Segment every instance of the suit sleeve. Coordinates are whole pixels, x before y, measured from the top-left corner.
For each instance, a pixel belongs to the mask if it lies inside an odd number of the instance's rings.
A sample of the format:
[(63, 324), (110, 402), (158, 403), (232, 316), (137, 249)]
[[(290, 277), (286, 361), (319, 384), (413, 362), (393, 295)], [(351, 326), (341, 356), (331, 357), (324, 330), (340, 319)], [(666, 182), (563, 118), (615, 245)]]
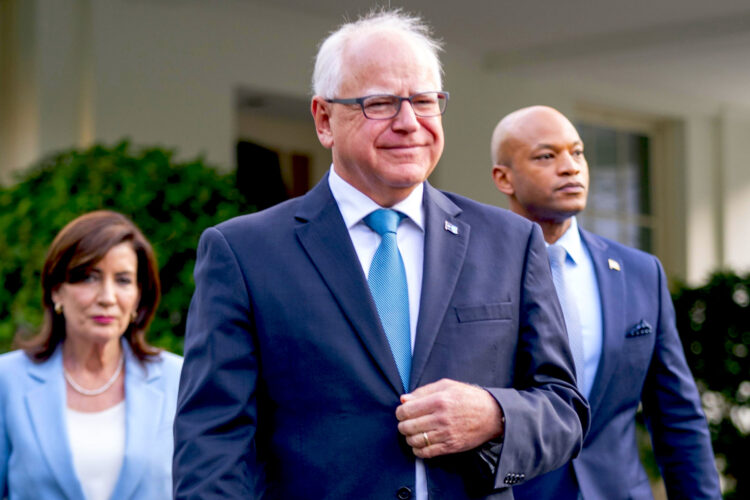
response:
[(659, 292), (659, 315), (654, 353), (644, 386), (642, 401), (645, 419), (651, 434), (655, 455), (663, 477), (669, 498), (711, 499), (722, 498), (707, 423), (701, 407), (699, 394), (685, 359), (683, 348), (676, 328), (674, 307), (667, 287), (665, 274), (659, 262), (654, 257), (655, 276), (658, 281), (654, 286)]
[(519, 326), (519, 338), (514, 371), (514, 388), (487, 388), (501, 406), (505, 417), (505, 435), (494, 480), (496, 489), (520, 483), (561, 466), (577, 455), (582, 447), (583, 437), (588, 429), (590, 417), (588, 403), (578, 391), (575, 380), (572, 355), (570, 350), (561, 309), (555, 292), (545, 248), (539, 227), (534, 225), (528, 241), (522, 283)]
[(201, 236), (194, 273), (196, 288), (189, 308), (185, 342), (185, 357), (180, 381), (174, 429), (175, 443), (173, 466), (174, 499), (259, 498), (264, 488), (262, 470), (256, 452), (258, 358), (253, 336), (253, 321), (248, 290), (235, 255), (223, 235), (216, 228), (210, 228)]

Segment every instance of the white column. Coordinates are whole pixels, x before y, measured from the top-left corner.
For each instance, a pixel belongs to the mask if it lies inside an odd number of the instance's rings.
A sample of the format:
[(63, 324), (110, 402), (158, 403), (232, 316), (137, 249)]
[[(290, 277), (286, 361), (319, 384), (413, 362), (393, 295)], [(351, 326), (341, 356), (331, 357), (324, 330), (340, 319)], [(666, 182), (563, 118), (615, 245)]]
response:
[(7, 0), (0, 3), (0, 181), (10, 181), (12, 171), (24, 169), (51, 152), (90, 144), (94, 138), (93, 109), (93, 85), (90, 0), (70, 0), (63, 2), (52, 0)]
[(721, 112), (721, 153), (723, 168), (722, 208), (723, 230), (722, 236), (724, 260), (723, 264), (728, 268), (741, 273), (750, 271), (750, 165), (747, 152), (750, 141), (750, 111), (736, 108), (727, 108)]
[(35, 72), (37, 59), (35, 34), (36, 14), (36, 0), (7, 0), (0, 3), (0, 182), (4, 183), (11, 180), (12, 172), (26, 166), (36, 158), (39, 145), (39, 113), (37, 81)]
[(684, 123), (684, 168), (686, 196), (684, 218), (686, 257), (686, 273), (685, 278), (688, 284), (697, 286), (705, 282), (710, 273), (720, 268), (722, 264), (721, 247), (722, 230), (721, 225), (721, 208), (720, 193), (723, 168), (719, 151), (719, 138), (718, 121), (715, 116), (689, 116)]

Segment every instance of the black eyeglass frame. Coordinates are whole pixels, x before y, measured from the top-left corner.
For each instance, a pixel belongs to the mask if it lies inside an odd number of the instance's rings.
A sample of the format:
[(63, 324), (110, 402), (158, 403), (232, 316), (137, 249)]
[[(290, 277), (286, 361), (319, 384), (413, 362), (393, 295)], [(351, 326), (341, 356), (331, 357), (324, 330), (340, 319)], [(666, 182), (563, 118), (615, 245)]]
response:
[[(450, 95), (448, 91), (427, 91), (417, 93), (407, 97), (404, 97), (391, 94), (376, 94), (355, 98), (326, 98), (325, 101), (329, 103), (347, 104), (351, 105), (355, 104), (359, 105), (365, 118), (373, 120), (385, 120), (392, 119), (397, 116), (400, 112), (403, 101), (409, 101), (416, 116), (426, 118), (440, 116), (445, 112)], [(395, 112), (392, 116), (384, 117), (371, 117), (367, 115), (364, 104), (365, 100), (378, 97), (383, 97), (396, 98), (398, 103)], [(413, 99), (426, 94), (436, 94), (444, 96), (443, 103), (444, 101), (443, 109), (437, 114), (433, 114), (425, 115), (418, 112), (414, 106)]]

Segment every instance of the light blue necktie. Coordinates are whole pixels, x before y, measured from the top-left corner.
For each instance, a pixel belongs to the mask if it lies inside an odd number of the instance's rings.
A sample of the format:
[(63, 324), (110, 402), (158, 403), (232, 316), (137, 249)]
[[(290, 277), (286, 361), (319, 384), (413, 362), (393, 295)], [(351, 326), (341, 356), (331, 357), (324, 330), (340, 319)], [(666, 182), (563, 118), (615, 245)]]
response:
[(560, 245), (550, 245), (547, 248), (553, 279), (558, 298), (562, 307), (571, 350), (573, 355), (577, 376), (578, 387), (582, 389), (584, 386), (584, 358), (581, 325), (575, 298), (571, 289), (566, 285), (564, 269), (567, 252), (565, 248)]
[(390, 209), (378, 209), (364, 218), (364, 222), (374, 231), (381, 236), (381, 241), (374, 255), (368, 274), (368, 282), (384, 330), (389, 343), (405, 390), (408, 391), (411, 365), (411, 350), (408, 289), (404, 264), (397, 245), (397, 228), (404, 215)]

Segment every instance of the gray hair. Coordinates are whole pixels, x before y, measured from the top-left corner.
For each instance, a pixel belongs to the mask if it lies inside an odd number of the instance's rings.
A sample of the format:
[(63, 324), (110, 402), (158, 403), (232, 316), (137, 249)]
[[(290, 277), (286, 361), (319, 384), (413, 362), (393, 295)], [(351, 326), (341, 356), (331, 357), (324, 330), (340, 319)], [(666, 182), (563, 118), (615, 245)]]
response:
[(442, 68), (438, 53), (443, 48), (440, 41), (432, 37), (430, 28), (421, 18), (403, 13), (401, 9), (389, 10), (375, 10), (353, 22), (346, 22), (333, 32), (320, 44), (315, 63), (312, 82), (313, 94), (326, 98), (334, 98), (340, 87), (343, 77), (342, 61), (345, 47), (353, 40), (376, 32), (392, 32), (403, 36), (417, 47), (423, 49), (427, 57), (427, 63), (433, 67), (438, 86), (438, 90), (442, 90)]

